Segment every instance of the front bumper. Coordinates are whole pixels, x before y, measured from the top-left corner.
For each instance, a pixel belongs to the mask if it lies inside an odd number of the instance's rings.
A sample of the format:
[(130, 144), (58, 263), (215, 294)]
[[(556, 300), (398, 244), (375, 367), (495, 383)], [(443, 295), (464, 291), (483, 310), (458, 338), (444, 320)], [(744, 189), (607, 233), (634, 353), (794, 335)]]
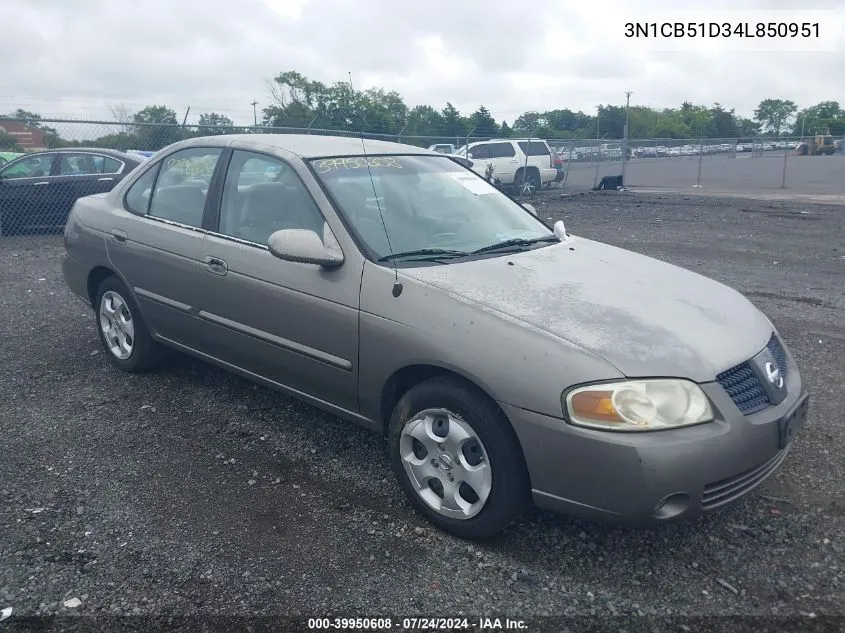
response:
[(733, 502), (752, 490), (775, 471), (788, 453), (794, 435), (805, 419), (808, 401), (797, 366), (789, 354), (788, 395), (781, 403), (744, 417), (718, 382), (701, 385), (713, 405), (716, 421), (686, 428), (642, 433), (610, 432), (576, 427), (562, 420), (505, 404), (500, 404), (511, 421), (522, 446), (530, 474), (534, 502), (538, 506), (563, 513), (612, 522), (647, 523), (694, 517)]

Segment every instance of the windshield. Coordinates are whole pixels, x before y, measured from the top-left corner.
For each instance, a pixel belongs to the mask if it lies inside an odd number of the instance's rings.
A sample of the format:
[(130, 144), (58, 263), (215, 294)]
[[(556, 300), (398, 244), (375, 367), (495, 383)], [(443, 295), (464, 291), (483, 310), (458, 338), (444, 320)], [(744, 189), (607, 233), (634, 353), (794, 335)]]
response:
[(379, 259), (391, 254), (433, 249), (455, 253), (466, 253), (510, 240), (531, 240), (548, 238), (554, 234), (530, 213), (479, 176), (445, 156), (403, 156), (397, 155), (342, 158), (315, 159), (311, 161), (318, 176), (325, 185), (358, 235)]

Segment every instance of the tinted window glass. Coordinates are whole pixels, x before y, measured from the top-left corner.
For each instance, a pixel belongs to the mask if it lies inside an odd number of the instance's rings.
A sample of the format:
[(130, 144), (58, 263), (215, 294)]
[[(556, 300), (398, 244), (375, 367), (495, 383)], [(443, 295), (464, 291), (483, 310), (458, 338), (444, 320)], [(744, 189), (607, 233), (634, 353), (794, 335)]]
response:
[(27, 157), (6, 166), (4, 170), (0, 171), (0, 176), (6, 179), (21, 178), (32, 178), (45, 177), (50, 175), (52, 162), (55, 154), (42, 154), (42, 155)]
[(516, 153), (511, 143), (490, 143), (488, 147), (489, 158), (495, 158), (512, 157), (516, 155)]
[(270, 235), (276, 231), (286, 229), (306, 229), (314, 231), (322, 237), (323, 233), (323, 218), (313, 199), (298, 175), (280, 159), (236, 149), (230, 162), (224, 186), (219, 228), (220, 233), (266, 246)]
[(59, 170), (59, 175), (93, 175), (102, 173), (103, 161), (103, 157), (90, 154), (76, 154), (60, 153)]
[(162, 162), (149, 209), (149, 215), (196, 227), (201, 227), (208, 186), (222, 150), (218, 148), (193, 148), (179, 151), (169, 156)]
[(469, 149), (469, 153), (472, 154), (473, 159), (491, 158), (487, 144), (479, 144), (481, 145), (474, 146)]
[(150, 169), (135, 182), (129, 189), (126, 195), (125, 202), (127, 207), (132, 211), (136, 213), (147, 214), (149, 209), (150, 193), (158, 170), (158, 166)]
[(95, 164), (98, 170), (98, 173), (107, 174), (114, 174), (119, 172), (123, 164), (121, 161), (107, 156), (97, 156), (95, 159)]
[(519, 142), (518, 144), (523, 153), (529, 156), (546, 156), (550, 155), (549, 149), (545, 142), (539, 141), (540, 142), (534, 141), (530, 142)]

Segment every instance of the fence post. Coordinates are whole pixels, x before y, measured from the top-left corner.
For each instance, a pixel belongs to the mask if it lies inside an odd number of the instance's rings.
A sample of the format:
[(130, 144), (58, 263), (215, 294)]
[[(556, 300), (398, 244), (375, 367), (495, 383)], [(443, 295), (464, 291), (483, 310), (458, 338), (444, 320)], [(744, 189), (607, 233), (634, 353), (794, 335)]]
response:
[(571, 169), (572, 161), (572, 156), (574, 141), (570, 138), (569, 145), (569, 150), (567, 164), (565, 167), (564, 179), (561, 186), (565, 187), (567, 183), (569, 174)]
[(696, 188), (701, 188), (701, 176), (703, 156), (703, 138), (701, 138), (699, 145), (699, 158), (698, 171), (697, 184), (692, 187)]
[(787, 146), (784, 150), (784, 159), (783, 164), (782, 179), (781, 188), (786, 188), (787, 161), (789, 151), (788, 144), (787, 142)]

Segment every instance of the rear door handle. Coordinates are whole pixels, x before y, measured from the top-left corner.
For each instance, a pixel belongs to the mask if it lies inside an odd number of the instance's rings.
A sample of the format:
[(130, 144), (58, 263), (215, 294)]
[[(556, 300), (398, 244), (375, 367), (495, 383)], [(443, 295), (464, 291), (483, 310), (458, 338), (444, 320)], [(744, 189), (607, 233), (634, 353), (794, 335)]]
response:
[(115, 179), (112, 177), (101, 177), (103, 178), (98, 178), (98, 182), (108, 181), (112, 181)]
[(206, 256), (204, 259), (209, 272), (219, 275), (224, 276), (228, 273), (228, 266), (224, 259), (211, 256)]
[(125, 244), (127, 241), (127, 234), (125, 231), (118, 229), (112, 229), (112, 236), (114, 241), (120, 244)]

